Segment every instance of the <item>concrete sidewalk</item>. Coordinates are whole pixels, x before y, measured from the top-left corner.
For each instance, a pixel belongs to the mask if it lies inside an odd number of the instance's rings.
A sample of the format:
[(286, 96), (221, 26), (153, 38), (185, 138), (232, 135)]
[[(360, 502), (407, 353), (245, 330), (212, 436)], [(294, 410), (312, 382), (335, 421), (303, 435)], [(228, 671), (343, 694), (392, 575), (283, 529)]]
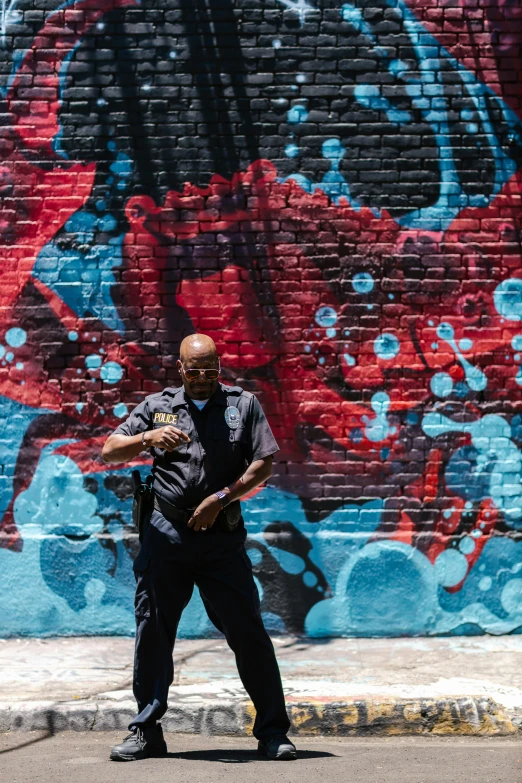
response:
[[(274, 639), (295, 734), (331, 734), (342, 735), (431, 733), (435, 734), (514, 735), (522, 726), (522, 635), (494, 637), (461, 637), (406, 639), (351, 639), (307, 640), (285, 637)], [(132, 690), (133, 639), (117, 637), (76, 637), (72, 638), (0, 640), (0, 729), (46, 730), (52, 733), (63, 730), (124, 730), (135, 711)], [(238, 679), (233, 656), (223, 639), (178, 640), (175, 651), (175, 682), (171, 690), (169, 711), (161, 723), (167, 731), (209, 734), (249, 734), (254, 712)]]

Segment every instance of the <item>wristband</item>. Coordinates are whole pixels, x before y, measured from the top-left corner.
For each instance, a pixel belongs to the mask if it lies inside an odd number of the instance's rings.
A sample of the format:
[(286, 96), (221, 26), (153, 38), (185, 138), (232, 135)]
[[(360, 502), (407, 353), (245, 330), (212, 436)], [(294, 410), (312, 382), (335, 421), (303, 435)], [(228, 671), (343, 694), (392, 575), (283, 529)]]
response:
[(214, 493), (218, 498), (222, 509), (226, 508), (226, 501), (225, 503), (227, 497), (226, 493), (225, 493), (221, 490)]
[(145, 435), (146, 431), (145, 430), (142, 434), (141, 438), (141, 442), (144, 448), (148, 448), (145, 442)]

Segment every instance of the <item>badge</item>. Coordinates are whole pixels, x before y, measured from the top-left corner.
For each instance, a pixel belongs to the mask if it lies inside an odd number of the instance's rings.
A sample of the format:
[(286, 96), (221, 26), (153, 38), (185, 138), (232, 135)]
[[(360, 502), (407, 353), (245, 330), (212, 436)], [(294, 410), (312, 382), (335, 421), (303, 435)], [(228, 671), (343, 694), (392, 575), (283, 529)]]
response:
[(239, 410), (235, 406), (230, 406), (226, 408), (224, 415), (227, 424), (231, 430), (236, 430), (239, 426), (241, 418)]

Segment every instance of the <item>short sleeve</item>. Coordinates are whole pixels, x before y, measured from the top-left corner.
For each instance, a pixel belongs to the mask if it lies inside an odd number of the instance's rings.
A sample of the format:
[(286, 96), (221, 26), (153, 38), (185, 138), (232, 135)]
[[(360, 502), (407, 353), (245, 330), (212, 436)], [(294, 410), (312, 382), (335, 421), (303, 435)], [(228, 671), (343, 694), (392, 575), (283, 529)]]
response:
[(250, 432), (250, 462), (262, 459), (279, 451), (279, 447), (276, 441), (262, 408), (256, 397), (252, 396), (250, 407), (248, 420)]
[(125, 421), (120, 424), (114, 431), (113, 434), (119, 434), (128, 436), (132, 436), (148, 430), (150, 427), (150, 411), (147, 399), (137, 405)]

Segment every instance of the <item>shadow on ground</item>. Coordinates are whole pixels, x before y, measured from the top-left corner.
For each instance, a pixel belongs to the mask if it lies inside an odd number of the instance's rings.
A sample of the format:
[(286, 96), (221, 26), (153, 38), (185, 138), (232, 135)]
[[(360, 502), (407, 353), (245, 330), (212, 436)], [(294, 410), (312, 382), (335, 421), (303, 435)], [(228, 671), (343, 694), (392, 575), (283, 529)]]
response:
[[(227, 763), (238, 763), (236, 764), (264, 761), (270, 761), (266, 757), (257, 753), (256, 750), (226, 749), (214, 749), (210, 750), (203, 750), (175, 752), (169, 752), (166, 758), (191, 761), (203, 761)], [(333, 753), (311, 750), (298, 750), (298, 760), (308, 760), (317, 758), (336, 757)]]

